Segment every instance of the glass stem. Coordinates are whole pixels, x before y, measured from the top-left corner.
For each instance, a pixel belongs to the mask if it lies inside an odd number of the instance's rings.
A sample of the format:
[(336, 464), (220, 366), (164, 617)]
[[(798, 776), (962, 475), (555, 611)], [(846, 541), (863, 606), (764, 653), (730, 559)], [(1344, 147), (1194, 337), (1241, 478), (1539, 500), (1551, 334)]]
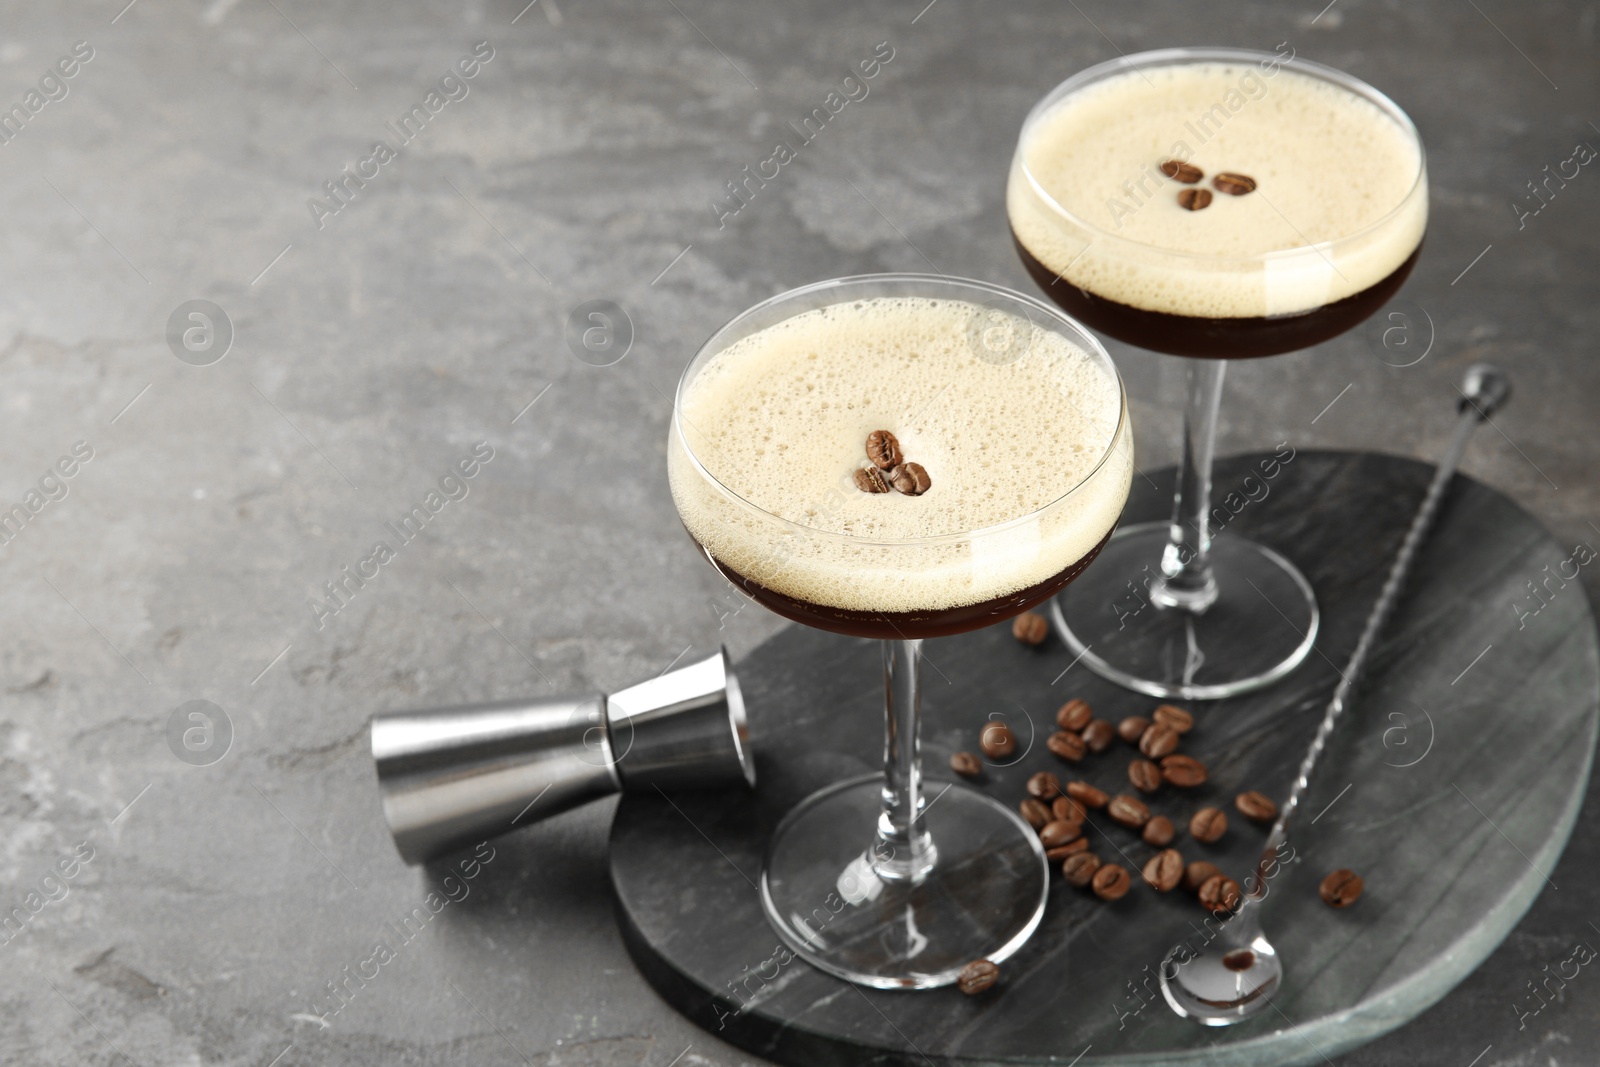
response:
[(1168, 543), (1161, 562), (1162, 575), (1150, 584), (1152, 599), (1158, 606), (1198, 614), (1204, 612), (1217, 598), (1216, 584), (1208, 561), (1211, 538), (1209, 515), (1216, 426), (1226, 361), (1221, 359), (1187, 359), (1186, 364), (1187, 394), (1183, 428), (1182, 459), (1179, 469)]
[(925, 825), (920, 746), (920, 640), (887, 640), (882, 642), (886, 696), (883, 801), (871, 865), (881, 879), (893, 882), (918, 882), (932, 869), (936, 860), (936, 849)]

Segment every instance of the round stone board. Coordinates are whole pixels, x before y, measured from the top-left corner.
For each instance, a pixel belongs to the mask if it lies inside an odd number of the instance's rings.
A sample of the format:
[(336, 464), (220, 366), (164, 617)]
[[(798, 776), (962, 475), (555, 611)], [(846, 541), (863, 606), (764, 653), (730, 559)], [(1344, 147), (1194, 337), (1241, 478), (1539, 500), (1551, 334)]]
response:
[[(1476, 967), (1510, 931), (1543, 887), (1570, 833), (1586, 787), (1600, 714), (1600, 666), (1594, 621), (1579, 583), (1560, 579), (1579, 559), (1504, 495), (1458, 475), (1346, 720), (1333, 738), (1291, 841), (1298, 859), (1273, 878), (1262, 918), (1287, 967), (1274, 1009), (1232, 1028), (1206, 1029), (1170, 1013), (1154, 978), (1170, 945), (1203, 936), (1206, 914), (1188, 893), (1159, 894), (1142, 885), (1108, 905), (1054, 877), (1044, 922), (989, 993), (864, 991), (791, 959), (763, 918), (755, 886), (770, 829), (805, 794), (839, 779), (876, 770), (882, 745), (881, 663), (873, 643), (791, 626), (739, 664), (758, 767), (757, 790), (626, 796), (612, 826), (611, 865), (620, 925), (634, 960), (663, 997), (701, 1027), (749, 1051), (785, 1064), (1279, 1064), (1320, 1062), (1413, 1019)], [(1174, 848), (1244, 878), (1266, 834), (1233, 811), (1231, 797), (1248, 788), (1282, 799), (1432, 473), (1428, 464), (1374, 453), (1300, 452), (1271, 480), (1262, 480), (1258, 455), (1218, 461), (1214, 499), (1240, 504), (1219, 536), (1246, 535), (1280, 551), (1305, 571), (1322, 605), (1323, 625), (1310, 659), (1286, 679), (1258, 694), (1200, 705), (1183, 749), (1209, 764), (1211, 780), (1195, 791), (1164, 790), (1149, 803), (1180, 826)], [(1072, 696), (1088, 699), (1101, 719), (1148, 713), (1158, 701), (1121, 690), (1078, 667), (1054, 637), (1035, 651), (998, 627), (925, 645), (924, 760), (935, 793), (955, 750), (976, 750), (979, 725), (996, 714), (1010, 722), (1021, 743), (1006, 767), (988, 763), (976, 786), (1008, 805), (1022, 799), (1027, 776), (1044, 769), (1125, 793), (1131, 748), (1122, 742), (1074, 767), (1044, 749), (1056, 707)], [(1095, 812), (1092, 846), (1104, 859), (1139, 865), (1155, 851)], [(1136, 479), (1125, 522), (1163, 518), (1170, 507), (1171, 469)], [(1363, 874), (1366, 894), (1349, 910), (1332, 910), (1318, 900), (1318, 880), (1340, 866)], [(1230, 812), (1229, 832), (1216, 846), (1199, 845), (1183, 831), (1189, 812), (1210, 803)]]

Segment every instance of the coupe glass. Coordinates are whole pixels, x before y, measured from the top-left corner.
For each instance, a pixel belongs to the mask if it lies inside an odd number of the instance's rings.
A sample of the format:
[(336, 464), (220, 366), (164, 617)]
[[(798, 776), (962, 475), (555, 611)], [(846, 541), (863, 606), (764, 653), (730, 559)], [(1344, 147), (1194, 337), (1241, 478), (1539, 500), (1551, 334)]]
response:
[[(1427, 183), (1422, 146), (1411, 121), (1390, 99), (1353, 77), (1318, 64), (1271, 53), (1219, 48), (1179, 48), (1128, 56), (1092, 67), (1062, 83), (1034, 107), (1023, 125), (1009, 176), (1007, 204), (1013, 237), (1024, 264), (1046, 295), (1091, 328), (1133, 345), (1184, 358), (1188, 392), (1172, 521), (1125, 526), (1108, 544), (1093, 574), (1052, 604), (1052, 620), (1072, 651), (1093, 671), (1128, 688), (1162, 698), (1216, 699), (1257, 689), (1289, 673), (1309, 653), (1320, 623), (1316, 602), (1306, 578), (1280, 554), (1219, 528), (1261, 495), (1291, 449), (1213, 504), (1212, 465), (1215, 431), (1226, 360), (1288, 353), (1328, 340), (1365, 320), (1398, 290), (1417, 260), (1427, 221)], [(1335, 239), (1310, 242), (1286, 214), (1277, 213), (1303, 243), (1255, 255), (1235, 256), (1176, 251), (1116, 234), (1126, 215), (1108, 199), (1102, 225), (1064, 208), (1053, 191), (1041, 132), (1064, 105), (1075, 105), (1116, 77), (1140, 78), (1153, 89), (1161, 69), (1196, 64), (1227, 68), (1264, 99), (1273, 93), (1272, 78), (1304, 77), (1370, 105), (1371, 121), (1415, 148), (1415, 166), (1383, 173), (1404, 194), (1379, 206), (1382, 215)], [(1171, 198), (1186, 187), (1213, 196), (1208, 185), (1180, 185), (1153, 170), (1171, 143), (1209, 140), (1228, 123), (1273, 122), (1272, 110), (1237, 92), (1171, 129), (1171, 140), (1138, 147), (1152, 156), (1121, 204), (1143, 210), (1150, 194)], [(1171, 310), (1185, 299), (1249, 296), (1258, 313), (1214, 318)], [(1359, 182), (1362, 160), (1345, 159), (1339, 173), (1314, 178)], [(1269, 181), (1249, 194), (1274, 207), (1282, 180), (1269, 192)], [(1095, 287), (1139, 294), (1132, 303), (1109, 299)], [(1232, 198), (1219, 190), (1209, 212), (1224, 211)]]
[[(1037, 835), (1013, 810), (964, 785), (924, 780), (919, 743), (921, 645), (928, 638), (969, 631), (1010, 618), (1054, 595), (1085, 568), (1108, 539), (1126, 500), (1133, 468), (1126, 402), (1120, 377), (1102, 346), (1070, 318), (1037, 300), (977, 281), (899, 273), (845, 278), (794, 289), (745, 311), (712, 336), (688, 366), (678, 388), (668, 450), (669, 479), (683, 523), (714, 566), (756, 601), (786, 618), (830, 631), (881, 641), (886, 689), (883, 775), (838, 782), (806, 798), (781, 821), (770, 843), (759, 887), (765, 911), (781, 939), (800, 957), (840, 978), (877, 988), (923, 988), (950, 984), (970, 960), (1004, 960), (1025, 942), (1041, 920), (1048, 884), (1047, 863)], [(1044, 359), (1038, 340), (1050, 333), (1066, 340), (1103, 374), (1108, 420), (1095, 440), (1083, 440), (1087, 473), (1055, 500), (994, 526), (914, 539), (877, 539), (803, 525), (752, 503), (723, 484), (732, 464), (753, 462), (755, 447), (729, 457), (698, 408), (686, 413), (685, 398), (708, 363), (740, 340), (806, 312), (882, 298), (954, 302), (966, 319), (960, 353), (923, 380), (946, 386), (905, 396), (902, 413), (879, 416), (896, 435), (950, 443), (980, 415), (945, 391), (963, 375), (985, 375), (1001, 386), (1029, 360)], [(965, 596), (920, 606), (908, 591), (923, 588), (929, 575), (942, 575)], [(821, 572), (845, 588), (837, 603), (795, 587)], [(835, 391), (841, 409), (856, 399), (853, 382), (818, 376), (813, 388)], [(1045, 403), (1022, 390), (1005, 393), (1009, 404)], [(859, 493), (846, 468), (833, 492)], [(808, 515), (827, 510), (825, 501), (796, 501)], [(1009, 478), (1028, 478), (1030, 467), (1007, 464)], [(765, 442), (769, 457), (786, 442)]]

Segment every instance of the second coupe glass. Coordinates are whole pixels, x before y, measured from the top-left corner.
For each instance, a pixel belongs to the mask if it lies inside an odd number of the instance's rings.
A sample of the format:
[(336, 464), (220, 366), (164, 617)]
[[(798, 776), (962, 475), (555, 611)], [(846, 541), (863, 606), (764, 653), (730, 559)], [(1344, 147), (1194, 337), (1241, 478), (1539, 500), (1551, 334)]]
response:
[(1053, 618), (1070, 647), (1092, 671), (1134, 690), (1164, 698), (1215, 699), (1256, 689), (1284, 675), (1305, 658), (1316, 636), (1320, 617), (1310, 585), (1297, 568), (1276, 552), (1219, 528), (1256, 499), (1293, 454), (1291, 445), (1241, 484), (1213, 493), (1212, 458), (1226, 360), (1291, 352), (1330, 339), (1363, 321), (1395, 293), (1417, 261), (1428, 215), (1424, 151), (1412, 122), (1389, 98), (1347, 74), (1284, 54), (1190, 47), (1128, 56), (1095, 66), (1065, 81), (1035, 106), (1022, 128), (1008, 183), (1008, 215), (1020, 258), (1045, 293), (1086, 325), (1127, 343), (1184, 358), (1188, 393), (1172, 519), (1120, 529), (1091, 575), (1054, 603)]

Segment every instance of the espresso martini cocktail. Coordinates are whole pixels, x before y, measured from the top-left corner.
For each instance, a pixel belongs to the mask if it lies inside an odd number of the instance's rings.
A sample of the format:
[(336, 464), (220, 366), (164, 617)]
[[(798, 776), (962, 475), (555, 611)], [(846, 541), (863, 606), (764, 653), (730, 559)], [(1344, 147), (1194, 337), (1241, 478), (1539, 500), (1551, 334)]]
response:
[[(1382, 94), (1340, 71), (1282, 55), (1231, 49), (1175, 49), (1120, 58), (1075, 75), (1034, 107), (1021, 131), (1008, 182), (1007, 205), (1012, 235), (1024, 264), (1046, 295), (1090, 327), (1127, 343), (1187, 359), (1188, 403), (1173, 520), (1122, 529), (1106, 548), (1089, 584), (1076, 586), (1052, 606), (1057, 626), (1086, 665), (1123, 685), (1158, 696), (1214, 699), (1258, 688), (1290, 671), (1310, 650), (1320, 619), (1308, 582), (1284, 557), (1232, 534), (1212, 540), (1211, 459), (1225, 360), (1287, 353), (1328, 340), (1362, 322), (1394, 295), (1418, 259), (1426, 227), (1428, 200), (1422, 143), (1407, 116)], [(1307, 398), (1308, 418), (1327, 400)], [(1260, 491), (1248, 485), (1235, 488), (1234, 499)]]
[[(733, 342), (702, 366), (679, 398), (683, 446), (672, 449), (668, 472), (682, 520), (716, 566), (757, 601), (788, 618), (840, 632), (883, 638), (940, 636), (1007, 619), (1059, 590), (1107, 539), (1126, 499), (1131, 470), (1118, 381), (1071, 339), (1011, 316), (962, 300), (884, 297), (809, 310)], [(929, 484), (915, 496), (893, 488), (892, 462), (878, 468), (868, 457), (867, 438), (876, 431), (891, 435), (906, 464), (920, 465)], [(860, 488), (857, 472), (879, 470), (882, 492)]]
[(747, 311), (714, 335), (690, 364), (679, 386), (668, 450), (669, 483), (683, 524), (711, 562), (750, 597), (785, 617), (837, 633), (882, 638), (887, 694), (884, 775), (838, 783), (802, 801), (774, 831), (760, 885), (768, 918), (794, 953), (837, 976), (883, 989), (948, 985), (971, 959), (1004, 959), (1038, 926), (1048, 885), (1044, 854), (1034, 831), (1008, 808), (965, 786), (940, 783), (937, 806), (927, 802), (920, 763), (918, 667), (922, 640), (1004, 621), (1052, 595), (1083, 572), (1110, 537), (1129, 492), (1133, 466), (1124, 392), (1114, 365), (1094, 337), (1047, 304), (984, 283), (915, 274), (840, 279), (792, 291)]
[(1030, 120), (1021, 142), (1008, 196), (1009, 218), (1025, 266), (1050, 296), (1093, 328), (1140, 347), (1176, 355), (1228, 358), (1281, 354), (1327, 340), (1364, 320), (1398, 289), (1417, 259), (1427, 220), (1426, 190), (1418, 186), (1422, 157), (1414, 132), (1374, 101), (1332, 82), (1280, 66), (1263, 72), (1259, 63), (1201, 61), (1124, 70), (1086, 86)]

